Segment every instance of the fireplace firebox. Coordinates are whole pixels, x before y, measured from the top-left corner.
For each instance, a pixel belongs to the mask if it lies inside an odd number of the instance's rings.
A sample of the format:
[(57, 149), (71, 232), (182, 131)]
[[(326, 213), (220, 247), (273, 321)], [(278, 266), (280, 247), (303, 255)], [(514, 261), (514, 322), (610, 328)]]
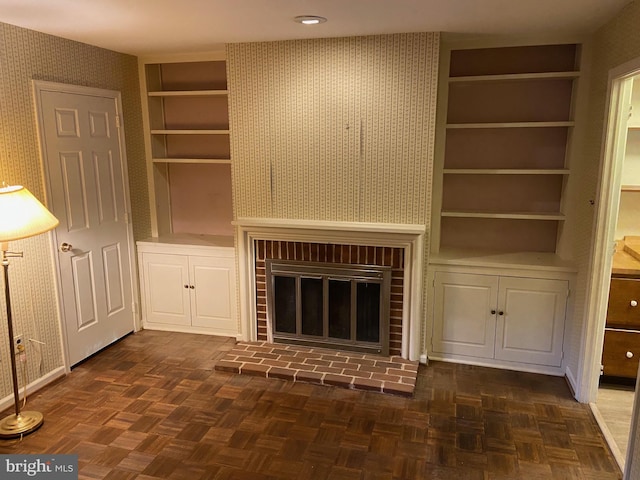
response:
[(290, 261), (268, 259), (266, 263), (267, 312), (274, 342), (278, 342), (327, 347), (389, 355), (389, 314), (392, 271), (390, 267), (382, 266)]
[[(391, 280), (388, 322), (388, 329), (384, 334), (388, 339), (390, 356), (402, 356), (402, 345), (407, 331), (403, 321), (406, 307), (412, 305), (404, 288), (407, 277), (407, 271), (405, 267), (405, 249), (396, 247), (375, 246), (359, 244), (333, 243), (255, 239), (253, 254), (255, 261), (254, 271), (255, 299), (255, 315), (252, 319), (256, 334), (255, 340), (273, 342), (273, 329), (271, 319), (268, 314), (266, 267), (266, 261), (306, 263), (312, 262), (324, 264), (326, 266), (336, 265), (347, 266), (387, 267), (391, 269)], [(339, 345), (322, 345), (339, 350), (344, 349)]]

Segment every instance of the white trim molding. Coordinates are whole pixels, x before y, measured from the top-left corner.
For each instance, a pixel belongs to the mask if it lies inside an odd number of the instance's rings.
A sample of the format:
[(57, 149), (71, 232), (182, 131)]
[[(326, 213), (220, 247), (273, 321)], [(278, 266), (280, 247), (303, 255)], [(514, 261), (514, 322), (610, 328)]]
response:
[[(26, 387), (26, 395), (29, 396), (60, 378), (65, 376), (68, 372), (65, 366), (61, 366), (28, 384)], [(5, 397), (0, 400), (0, 410), (5, 410), (14, 404), (15, 399), (13, 394), (12, 394)], [(19, 398), (24, 401), (25, 388), (19, 390)]]
[(301, 220), (260, 218), (240, 218), (233, 223), (237, 228), (240, 293), (240, 316), (241, 338), (246, 341), (253, 341), (257, 340), (256, 321), (255, 251), (255, 240), (277, 240), (297, 242), (314, 242), (402, 248), (404, 253), (404, 293), (402, 322), (403, 328), (402, 349), (401, 356), (410, 360), (418, 360), (420, 356), (420, 345), (422, 310), (422, 277), (424, 262), (425, 225)]

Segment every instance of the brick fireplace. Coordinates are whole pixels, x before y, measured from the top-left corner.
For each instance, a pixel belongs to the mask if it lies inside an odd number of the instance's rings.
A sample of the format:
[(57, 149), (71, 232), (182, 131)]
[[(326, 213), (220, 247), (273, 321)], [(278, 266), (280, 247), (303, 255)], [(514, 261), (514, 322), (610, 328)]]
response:
[(272, 340), (271, 334), (272, 330), (268, 317), (266, 274), (266, 260), (288, 260), (300, 262), (312, 262), (326, 264), (391, 267), (391, 286), (389, 310), (387, 335), (390, 355), (401, 355), (402, 345), (402, 321), (404, 278), (404, 252), (403, 248), (393, 247), (336, 244), (305, 242), (293, 242), (278, 240), (255, 239), (255, 264), (257, 340), (262, 341)]
[(272, 332), (267, 312), (266, 263), (268, 259), (323, 263), (330, 265), (367, 265), (390, 268), (391, 272), (391, 285), (388, 322), (389, 354), (416, 361), (420, 356), (422, 329), (422, 268), (425, 227), (420, 225), (376, 224), (349, 222), (330, 222), (274, 219), (239, 219), (236, 223), (239, 232), (238, 241), (240, 282), (241, 338), (247, 341), (273, 341)]

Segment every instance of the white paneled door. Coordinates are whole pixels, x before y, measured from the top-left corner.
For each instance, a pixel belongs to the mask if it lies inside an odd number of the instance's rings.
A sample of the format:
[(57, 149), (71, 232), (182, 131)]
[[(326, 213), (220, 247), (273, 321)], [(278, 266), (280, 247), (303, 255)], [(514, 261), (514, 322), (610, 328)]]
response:
[(435, 289), (433, 337), (433, 348), (435, 352), (456, 354), (484, 358), (492, 358), (494, 354), (496, 314), (495, 300), (498, 289), (498, 280), (497, 276), (441, 272), (437, 272), (435, 280)]
[(74, 365), (135, 329), (134, 322), (131, 261), (132, 245), (128, 211), (125, 162), (119, 116), (120, 106), (118, 92), (34, 82), (40, 137), (49, 191), (50, 208), (61, 222), (54, 234), (57, 250), (61, 304), (69, 365)]
[(563, 348), (563, 338), (568, 291), (568, 281), (559, 280), (506, 277), (501, 277), (498, 304), (504, 314), (498, 316), (496, 327), (496, 342), (495, 359), (557, 366), (561, 365)]

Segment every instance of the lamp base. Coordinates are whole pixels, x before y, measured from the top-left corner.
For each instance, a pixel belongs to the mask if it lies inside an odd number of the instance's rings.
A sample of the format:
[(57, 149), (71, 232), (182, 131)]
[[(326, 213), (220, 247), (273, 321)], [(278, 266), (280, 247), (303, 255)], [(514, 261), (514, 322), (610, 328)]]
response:
[(44, 420), (43, 416), (40, 412), (32, 411), (24, 411), (17, 415), (13, 414), (6, 417), (0, 421), (0, 438), (12, 438), (31, 433), (39, 428), (43, 424)]

